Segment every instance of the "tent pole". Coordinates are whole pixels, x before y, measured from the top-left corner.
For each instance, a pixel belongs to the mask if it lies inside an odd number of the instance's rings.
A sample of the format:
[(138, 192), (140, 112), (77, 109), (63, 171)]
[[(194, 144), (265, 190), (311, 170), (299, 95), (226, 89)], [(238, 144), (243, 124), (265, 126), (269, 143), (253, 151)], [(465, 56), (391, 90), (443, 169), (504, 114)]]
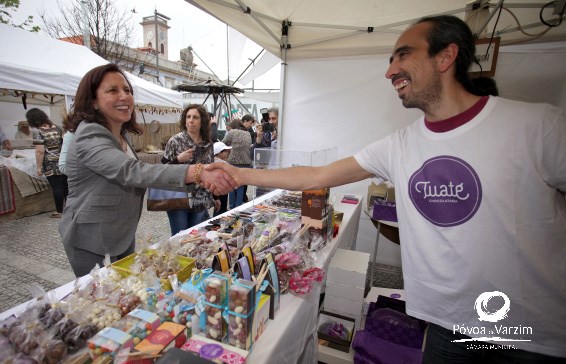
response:
[(282, 24), (282, 42), (281, 47), (282, 51), (282, 55), (280, 83), (280, 92), (278, 122), (277, 143), (278, 151), (281, 151), (284, 147), (283, 142), (283, 133), (285, 124), (284, 122), (285, 104), (286, 82), (285, 84), (287, 68), (288, 34), (291, 25), (288, 20), (284, 20)]

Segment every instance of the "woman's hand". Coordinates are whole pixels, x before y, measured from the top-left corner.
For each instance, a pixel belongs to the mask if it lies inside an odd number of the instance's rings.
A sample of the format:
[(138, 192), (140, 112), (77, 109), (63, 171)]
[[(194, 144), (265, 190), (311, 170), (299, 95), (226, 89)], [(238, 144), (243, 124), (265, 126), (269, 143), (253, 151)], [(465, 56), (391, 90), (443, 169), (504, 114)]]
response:
[(36, 168), (36, 172), (38, 176), (42, 176), (43, 175), (41, 167), (37, 167), (39, 168)]
[[(207, 165), (202, 168), (200, 175), (201, 186), (202, 186), (214, 194), (219, 196), (224, 195), (236, 189), (239, 185), (233, 177), (225, 170), (217, 168), (211, 167), (221, 164), (225, 164), (229, 166), (227, 163), (216, 162), (211, 165)], [(236, 170), (238, 168), (231, 167)]]
[(193, 159), (193, 155), (195, 150), (195, 148), (191, 148), (191, 149), (186, 150), (181, 153), (178, 156), (177, 154), (177, 159), (179, 163), (185, 163)]

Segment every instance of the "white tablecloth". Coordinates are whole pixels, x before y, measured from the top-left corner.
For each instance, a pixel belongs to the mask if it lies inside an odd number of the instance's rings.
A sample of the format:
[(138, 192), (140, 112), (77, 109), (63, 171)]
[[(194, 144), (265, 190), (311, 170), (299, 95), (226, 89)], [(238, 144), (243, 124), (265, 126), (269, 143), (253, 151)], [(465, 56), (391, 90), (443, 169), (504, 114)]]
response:
[[(325, 285), (322, 281), (310, 294), (305, 297), (296, 296), (289, 293), (281, 296), (280, 309), (274, 320), (270, 320), (267, 329), (254, 345), (253, 350), (248, 357), (247, 363), (318, 363), (318, 347), (317, 330), (319, 299), (321, 288)], [(362, 202), (362, 195), (355, 195), (359, 200), (357, 205), (341, 203), (342, 194), (335, 197), (334, 209), (344, 213), (338, 235), (328, 243), (326, 247), (322, 250), (319, 259), (316, 265), (326, 271), (337, 248), (348, 249), (355, 245), (359, 224)]]
[[(280, 309), (276, 316), (275, 320), (270, 320), (265, 332), (254, 345), (253, 350), (248, 357), (247, 362), (252, 364), (269, 363), (316, 363), (318, 359), (317, 323), (320, 291), (324, 281), (305, 297), (301, 297), (290, 294), (281, 295)], [(344, 213), (338, 235), (327, 244), (321, 251), (316, 265), (326, 271), (337, 248), (348, 249), (355, 245), (359, 223), (362, 203), (362, 196), (354, 195), (360, 200), (356, 205), (341, 203), (342, 195), (333, 196), (335, 210)], [(248, 202), (236, 209), (242, 210), (281, 193), (281, 190), (275, 190), (253, 201)], [(23, 311), (30, 302), (27, 302), (4, 312), (0, 314), (0, 320)], [(56, 289), (57, 296), (61, 298), (71, 292), (75, 282), (71, 282)], [(189, 231), (207, 223), (205, 222), (180, 233), (176, 236), (185, 234)], [(90, 277), (86, 276), (80, 279), (86, 283)]]

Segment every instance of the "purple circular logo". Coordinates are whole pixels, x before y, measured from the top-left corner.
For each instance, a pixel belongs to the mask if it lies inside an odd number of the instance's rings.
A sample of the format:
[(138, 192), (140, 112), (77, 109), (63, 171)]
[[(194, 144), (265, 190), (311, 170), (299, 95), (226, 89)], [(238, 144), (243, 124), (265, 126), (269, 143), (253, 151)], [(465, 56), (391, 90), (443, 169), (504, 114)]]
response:
[(215, 344), (205, 344), (200, 348), (199, 353), (200, 356), (207, 359), (214, 359), (219, 357), (224, 351), (224, 350), (221, 345)]
[(401, 295), (397, 293), (394, 293), (390, 295), (390, 298), (398, 299), (402, 296)]
[(458, 225), (468, 221), (477, 211), (480, 205), (482, 196), (481, 184), (476, 173), (470, 165), (459, 158), (448, 156), (440, 156), (425, 161), (422, 167), (413, 174), (409, 182), (409, 195), (413, 204), (423, 217), (435, 225), (446, 227)]

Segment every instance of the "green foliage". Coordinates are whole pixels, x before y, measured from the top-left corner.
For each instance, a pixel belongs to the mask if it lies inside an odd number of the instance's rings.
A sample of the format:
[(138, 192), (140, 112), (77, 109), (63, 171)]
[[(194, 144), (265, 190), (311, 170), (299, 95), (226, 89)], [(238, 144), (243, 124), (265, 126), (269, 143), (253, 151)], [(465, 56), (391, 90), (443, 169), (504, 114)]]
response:
[[(19, 28), (33, 32), (38, 32), (41, 28), (38, 26), (33, 26), (33, 16), (28, 16), (24, 22), (20, 24), (16, 24), (13, 22), (12, 15), (13, 12), (17, 11), (20, 5), (20, 0), (0, 0), (0, 23), (4, 24), (8, 24)], [(32, 29), (26, 29), (30, 27)]]

